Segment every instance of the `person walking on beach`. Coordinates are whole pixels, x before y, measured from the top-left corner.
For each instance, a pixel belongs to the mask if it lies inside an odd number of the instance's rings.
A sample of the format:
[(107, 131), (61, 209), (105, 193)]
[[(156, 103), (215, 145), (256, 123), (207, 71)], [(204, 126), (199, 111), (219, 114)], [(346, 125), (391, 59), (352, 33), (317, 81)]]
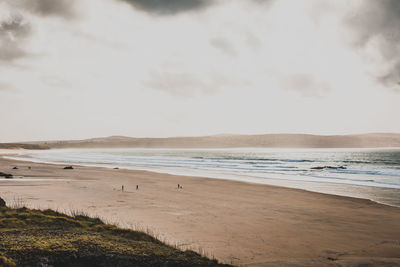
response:
[(124, 185), (122, 185), (122, 193), (124, 190)]
[(139, 188), (138, 184), (137, 186), (136, 184), (136, 190), (140, 189)]

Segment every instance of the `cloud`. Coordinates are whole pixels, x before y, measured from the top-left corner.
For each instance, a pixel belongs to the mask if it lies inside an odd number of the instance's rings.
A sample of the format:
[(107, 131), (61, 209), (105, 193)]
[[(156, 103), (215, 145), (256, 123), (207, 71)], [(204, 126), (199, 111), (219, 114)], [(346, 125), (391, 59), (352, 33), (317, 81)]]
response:
[(396, 64), (393, 64), (393, 65), (390, 72), (389, 72), (383, 76), (379, 77), (379, 81), (383, 83), (383, 84), (387, 86), (392, 87), (397, 90), (400, 90), (400, 60), (397, 60)]
[(57, 16), (65, 18), (71, 18), (75, 16), (76, 9), (74, 8), (75, 0), (2, 0), (17, 9), (22, 9), (37, 15), (45, 17), (48, 16)]
[(1, 21), (0, 22), (0, 61), (11, 61), (23, 57), (27, 55), (23, 48), (23, 42), (28, 38), (31, 33), (31, 27), (29, 23), (25, 21), (21, 15), (15, 15), (15, 14)]
[(386, 86), (393, 87), (400, 89), (400, 18), (400, 1), (396, 0), (382, 0), (378, 1), (370, 0), (365, 1), (361, 1), (361, 7), (357, 7), (353, 12), (346, 17), (346, 23), (356, 32), (354, 43), (358, 48), (366, 48), (371, 45), (378, 47), (381, 58), (384, 60), (387, 66), (386, 73), (376, 78)]
[(295, 91), (305, 96), (310, 97), (320, 97), (326, 94), (331, 90), (328, 84), (315, 80), (311, 75), (307, 74), (297, 74), (292, 76), (282, 77), (280, 84), (283, 88), (283, 89)]
[(0, 92), (5, 92), (16, 91), (16, 88), (11, 84), (5, 82), (1, 82), (0, 80)]
[(32, 25), (27, 19), (30, 13), (41, 17), (54, 16), (68, 19), (75, 16), (75, 10), (74, 8), (75, 0), (0, 0), (0, 3), (3, 13), (0, 17), (0, 61), (9, 62), (25, 57), (29, 55), (25, 48), (27, 42), (33, 33), (32, 29)]
[(232, 56), (236, 56), (237, 54), (237, 53), (234, 47), (227, 39), (221, 38), (214, 38), (209, 41), (211, 45), (212, 46), (218, 50), (222, 52), (227, 55)]
[(207, 82), (193, 74), (189, 73), (180, 73), (158, 72), (152, 72), (150, 79), (145, 82), (145, 85), (153, 89), (163, 91), (173, 95), (187, 96), (191, 96), (197, 92), (201, 92), (208, 89)]
[(64, 79), (56, 76), (47, 75), (40, 78), (43, 83), (44, 84), (51, 87), (67, 87), (71, 86), (71, 83)]
[[(192, 11), (198, 11), (217, 3), (222, 2), (223, 1), (211, 0), (118, 0), (131, 4), (134, 8), (156, 15), (174, 15), (180, 13)], [(265, 6), (269, 7), (273, 2), (276, 2), (276, 0), (251, 0), (251, 2), (257, 4), (261, 6)]]
[(257, 4), (266, 5), (269, 7), (269, 5), (270, 5), (277, 1), (278, 0), (252, 0), (252, 2)]
[(201, 76), (196, 74), (182, 72), (178, 73), (170, 72), (152, 72), (148, 80), (144, 81), (144, 85), (152, 89), (162, 91), (174, 96), (192, 96), (200, 94), (204, 94), (208, 95), (217, 93), (224, 88), (244, 87), (250, 83), (241, 79), (236, 79), (232, 77), (229, 77), (221, 73), (213, 73)]
[(246, 34), (246, 44), (251, 48), (254, 50), (259, 50), (262, 46), (262, 42), (256, 35), (249, 31)]
[(208, 6), (214, 2), (216, 2), (212, 0), (119, 0), (130, 4), (134, 7), (138, 9), (152, 14), (159, 15), (172, 15), (177, 14), (183, 12), (191, 11), (200, 10)]

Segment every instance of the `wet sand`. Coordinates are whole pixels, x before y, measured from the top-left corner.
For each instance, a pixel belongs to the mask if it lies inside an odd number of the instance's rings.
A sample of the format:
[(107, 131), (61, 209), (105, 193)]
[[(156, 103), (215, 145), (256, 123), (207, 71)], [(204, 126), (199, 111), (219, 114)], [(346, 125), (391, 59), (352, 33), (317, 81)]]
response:
[[(57, 209), (61, 211), (80, 210), (99, 216), (112, 223), (117, 223), (124, 227), (148, 229), (160, 238), (180, 247), (199, 250), (224, 262), (236, 264), (249, 264), (249, 266), (300, 266), (304, 265), (327, 266), (367, 264), (400, 266), (400, 208), (383, 205), (368, 200), (330, 195), (280, 187), (198, 177), (190, 177), (129, 170), (74, 166), (74, 170), (64, 170), (65, 165), (53, 165), (0, 159), (0, 172), (12, 173), (16, 178), (8, 180), (0, 178), (0, 195), (10, 205), (22, 199), (29, 207)], [(18, 176), (39, 180), (19, 180)], [(177, 188), (178, 183), (182, 185), (182, 189)], [(123, 184), (125, 191), (120, 191)], [(15, 165), (18, 169), (12, 170)]]

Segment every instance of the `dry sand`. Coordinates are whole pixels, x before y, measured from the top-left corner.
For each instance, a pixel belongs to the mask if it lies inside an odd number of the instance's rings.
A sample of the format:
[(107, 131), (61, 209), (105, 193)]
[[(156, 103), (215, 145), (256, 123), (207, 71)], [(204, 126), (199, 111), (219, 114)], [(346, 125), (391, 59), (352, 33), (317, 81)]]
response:
[[(62, 165), (41, 164), (0, 159), (0, 171), (38, 180), (33, 181), (17, 178), (5, 181), (0, 178), (0, 195), (11, 205), (15, 198), (22, 198), (31, 207), (64, 210), (76, 209), (86, 211), (93, 215), (98, 215), (110, 222), (118, 223), (125, 227), (147, 227), (160, 237), (183, 248), (199, 249), (224, 262), (236, 264), (249, 264), (249, 266), (308, 266), (373, 264), (371, 266), (400, 266), (400, 209), (380, 204), (367, 200), (329, 195), (279, 187), (197, 177), (188, 177), (139, 171), (86, 167), (76, 167), (72, 170), (64, 170)], [(177, 190), (177, 183), (182, 185), (184, 189)], [(123, 184), (126, 191), (120, 191)], [(19, 170), (11, 170), (16, 165)]]

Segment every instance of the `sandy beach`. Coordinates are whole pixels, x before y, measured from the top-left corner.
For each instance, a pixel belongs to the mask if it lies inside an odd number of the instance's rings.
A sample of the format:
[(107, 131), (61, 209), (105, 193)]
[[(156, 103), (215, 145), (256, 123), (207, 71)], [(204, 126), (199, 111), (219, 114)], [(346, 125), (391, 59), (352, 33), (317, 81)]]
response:
[[(0, 171), (14, 174), (15, 179), (0, 179), (0, 196), (10, 204), (21, 199), (30, 207), (43, 209), (50, 208), (62, 211), (81, 210), (104, 218), (107, 222), (116, 223), (124, 227), (148, 229), (160, 238), (180, 247), (201, 251), (224, 262), (237, 265), (246, 264), (250, 266), (277, 266), (326, 265), (330, 266), (364, 264), (400, 266), (400, 209), (376, 203), (368, 200), (323, 194), (287, 188), (197, 177), (190, 177), (129, 170), (74, 166), (74, 170), (64, 170), (65, 165), (53, 165), (0, 159)], [(178, 184), (182, 185), (182, 189), (177, 188)]]

